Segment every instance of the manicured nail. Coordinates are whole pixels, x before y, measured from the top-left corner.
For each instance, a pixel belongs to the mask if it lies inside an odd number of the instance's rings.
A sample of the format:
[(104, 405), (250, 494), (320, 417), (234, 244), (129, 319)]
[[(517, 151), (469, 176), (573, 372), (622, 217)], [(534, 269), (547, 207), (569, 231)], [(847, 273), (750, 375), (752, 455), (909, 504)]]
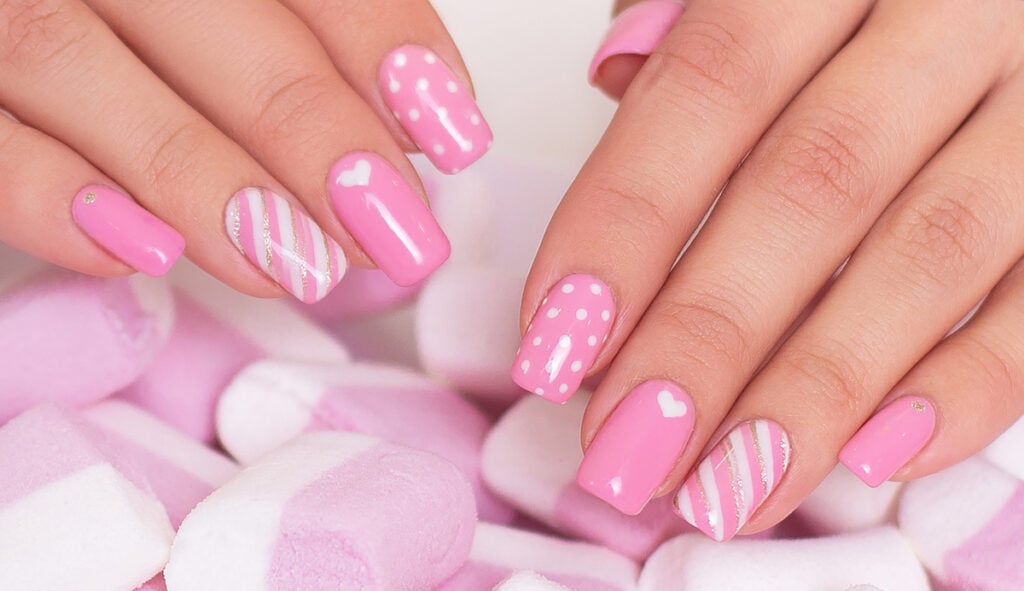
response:
[(129, 197), (110, 187), (99, 185), (90, 185), (78, 192), (72, 203), (72, 217), (78, 227), (103, 248), (125, 263), (141, 272), (151, 276), (162, 276), (171, 268), (186, 248), (184, 239), (177, 231), (142, 207)]
[(636, 515), (640, 513), (671, 471), (688, 441), (694, 425), (693, 404), (689, 396), (673, 383), (661, 380), (647, 381), (631, 391), (605, 422), (588, 449), (577, 475), (578, 485), (627, 515)]
[(420, 197), (388, 162), (378, 155), (366, 152), (357, 152), (346, 155), (335, 164), (329, 175), (329, 191), (334, 211), (369, 256), (390, 279), (400, 286), (409, 286), (420, 282), (446, 261), (450, 253), (450, 243), (429, 209)]
[(226, 229), (236, 247), (255, 265), (297, 298), (306, 303), (313, 303), (323, 298), (338, 284), (347, 267), (345, 255), (337, 243), (325, 234), (313, 220), (286, 199), (267, 189), (257, 188), (246, 188), (235, 194), (229, 202), (226, 211)]
[(436, 54), (421, 46), (407, 45), (395, 50), (384, 59), (380, 71), (380, 84), (383, 97), (396, 118), (416, 144), (439, 170), (448, 174), (457, 173), (484, 155), (491, 146), (493, 135), (473, 97), (452, 71)]
[(927, 399), (915, 396), (906, 396), (892, 402), (872, 417), (844, 446), (839, 455), (839, 461), (869, 486), (877, 487), (886, 481), (918, 453), (929, 442), (935, 427), (935, 409)]
[(589, 80), (593, 84), (600, 67), (607, 59), (619, 55), (632, 55), (649, 56), (684, 12), (685, 7), (682, 2), (674, 0), (645, 0), (628, 8), (616, 17), (593, 59), (589, 71)]
[(731, 431), (699, 465), (686, 481), (676, 497), (676, 510), (686, 521), (717, 541), (726, 541), (734, 537), (777, 486), (788, 467), (791, 451), (787, 435), (779, 425), (770, 420), (754, 420), (740, 425)]
[(586, 373), (590, 369), (609, 333), (615, 316), (615, 305), (609, 289), (603, 282), (589, 275), (578, 274), (566, 277), (554, 286), (542, 303), (524, 337), (512, 371), (513, 380), (521, 387), (554, 402), (565, 403), (579, 387)]

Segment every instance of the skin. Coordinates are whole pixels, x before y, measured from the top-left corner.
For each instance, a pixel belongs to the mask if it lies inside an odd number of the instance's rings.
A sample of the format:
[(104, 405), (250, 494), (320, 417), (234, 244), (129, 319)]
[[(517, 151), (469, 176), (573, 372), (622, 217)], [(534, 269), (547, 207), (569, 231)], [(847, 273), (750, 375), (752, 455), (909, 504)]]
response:
[[(551, 285), (570, 273), (589, 273), (608, 283), (619, 307), (615, 326), (591, 373), (607, 371), (585, 414), (581, 440), (586, 448), (610, 413), (635, 386), (649, 379), (672, 379), (694, 399), (697, 419), (692, 438), (658, 494), (673, 492), (697, 463), (731, 428), (748, 419), (771, 418), (788, 431), (794, 455), (784, 480), (741, 532), (761, 531), (787, 516), (835, 466), (839, 450), (880, 405), (904, 393), (928, 397), (937, 408), (937, 426), (930, 444), (895, 477), (902, 480), (925, 476), (977, 452), (1024, 413), (1024, 287), (1020, 262), (1024, 248), (1024, 125), (1018, 112), (1024, 98), (1024, 4), (1017, 1), (849, 0), (823, 3), (798, 0), (690, 0), (684, 14), (650, 57), (629, 55), (609, 59), (598, 71), (596, 85), (621, 102), (616, 116), (552, 219), (525, 288), (522, 310), (524, 330)], [(696, 239), (679, 259), (679, 254), (723, 187), (724, 192)], [(948, 339), (945, 334), (991, 291), (974, 319)], [(829, 279), (849, 259), (833, 284)]]
[[(468, 85), (469, 77), (452, 40), (427, 0), (358, 1), (354, 0), (251, 0), (244, 2), (161, 0), (141, 3), (122, 0), (13, 0), (0, 3), (0, 102), (14, 117), (0, 119), (0, 178), (9, 215), (0, 216), (0, 241), (65, 267), (98, 276), (124, 275), (133, 271), (94, 244), (72, 222), (69, 204), (78, 189), (95, 182), (121, 187), (140, 204), (186, 237), (188, 258), (230, 286), (255, 296), (281, 296), (285, 292), (247, 262), (231, 243), (223, 227), (224, 206), (235, 192), (246, 186), (264, 186), (297, 201), (344, 249), (352, 264), (372, 265), (330, 209), (325, 182), (332, 163), (354, 149), (376, 152), (388, 160), (422, 197), (423, 187), (404, 153), (416, 150), (382, 100), (377, 85), (377, 66), (392, 49), (409, 42), (429, 47)], [(373, 29), (373, 35), (345, 34), (354, 29)]]

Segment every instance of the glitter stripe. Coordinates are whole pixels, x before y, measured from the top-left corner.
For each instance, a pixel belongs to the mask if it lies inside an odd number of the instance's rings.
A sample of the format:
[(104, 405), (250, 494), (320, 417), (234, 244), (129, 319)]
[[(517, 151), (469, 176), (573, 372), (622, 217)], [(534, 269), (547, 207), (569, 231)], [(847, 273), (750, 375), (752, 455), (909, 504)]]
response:
[(762, 500), (767, 497), (770, 492), (767, 473), (761, 446), (756, 429), (756, 422), (750, 422), (747, 427), (750, 429), (757, 460), (759, 466), (763, 493)]
[(232, 234), (236, 247), (240, 250), (243, 255), (247, 255), (241, 239), (241, 219), (240, 200), (236, 198), (232, 202), (231, 206), (233, 209), (233, 217)]
[(321, 234), (325, 250), (326, 261), (325, 270), (325, 279), (323, 282), (324, 287), (332, 285), (332, 271), (333, 261), (331, 253), (331, 246), (326, 234), (323, 230), (318, 228)]
[(267, 272), (273, 277), (277, 277), (274, 272), (271, 240), (270, 217), (267, 205), (266, 192), (261, 188), (259, 192), (261, 203), (263, 210), (263, 235), (267, 268)]
[(741, 478), (735, 460), (735, 453), (730, 435), (724, 442), (724, 453), (727, 464), (732, 491), (735, 510), (735, 515), (737, 526), (737, 531), (743, 525), (748, 515), (748, 509), (744, 497), (741, 482)]

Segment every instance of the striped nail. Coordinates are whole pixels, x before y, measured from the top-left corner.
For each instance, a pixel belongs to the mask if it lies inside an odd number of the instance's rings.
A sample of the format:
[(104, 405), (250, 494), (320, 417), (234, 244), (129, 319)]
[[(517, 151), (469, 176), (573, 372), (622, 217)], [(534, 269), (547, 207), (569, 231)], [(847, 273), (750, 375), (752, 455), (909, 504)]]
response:
[(676, 497), (676, 510), (686, 521), (717, 541), (726, 541), (734, 537), (777, 486), (788, 467), (790, 456), (790, 445), (785, 431), (775, 422), (767, 420), (754, 420), (740, 425), (731, 431), (700, 464), (687, 480)]
[(269, 190), (260, 188), (246, 188), (235, 194), (229, 202), (226, 211), (226, 229), (234, 244), (251, 262), (297, 298), (306, 303), (314, 303), (326, 296), (339, 282), (347, 267), (346, 257), (338, 244), (324, 233), (312, 219), (286, 199)]

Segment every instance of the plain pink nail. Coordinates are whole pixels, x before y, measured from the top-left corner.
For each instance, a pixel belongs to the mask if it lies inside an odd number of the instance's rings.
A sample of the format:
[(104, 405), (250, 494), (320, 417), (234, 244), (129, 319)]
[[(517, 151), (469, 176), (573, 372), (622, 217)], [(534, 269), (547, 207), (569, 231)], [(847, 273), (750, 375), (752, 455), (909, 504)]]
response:
[(927, 399), (915, 396), (907, 396), (895, 400), (873, 416), (845, 445), (839, 455), (839, 461), (869, 486), (877, 487), (886, 481), (918, 453), (930, 441), (935, 425), (935, 409)]
[(619, 55), (650, 55), (686, 9), (682, 2), (674, 0), (645, 0), (628, 8), (616, 17), (593, 59), (589, 71), (589, 81), (594, 84), (600, 66), (611, 57)]
[(694, 425), (693, 403), (688, 395), (672, 382), (661, 380), (653, 380), (642, 384), (630, 392), (606, 421), (588, 449), (577, 475), (577, 482), (585, 490), (628, 515), (639, 515), (668, 475), (688, 441)]
[(334, 210), (348, 230), (377, 265), (392, 281), (401, 286), (411, 286), (424, 279), (445, 262), (450, 254), (450, 243), (429, 209), (419, 196), (390, 164), (378, 155), (366, 152), (356, 152), (347, 155), (338, 161), (331, 170), (329, 180), (329, 192)]
[(457, 173), (484, 155), (492, 144), (492, 133), (473, 97), (448, 66), (430, 50), (416, 45), (406, 45), (395, 50), (385, 58), (381, 65), (379, 82), (383, 97), (396, 118), (416, 144), (439, 170), (448, 174)]
[(615, 305), (609, 289), (603, 282), (589, 275), (577, 274), (566, 277), (553, 287), (542, 303), (524, 337), (512, 371), (513, 380), (521, 387), (556, 403), (565, 403), (579, 387), (586, 373), (590, 369), (609, 333), (615, 316)]
[(141, 272), (151, 276), (161, 276), (168, 272), (184, 251), (185, 243), (182, 235), (124, 194), (110, 187), (99, 185), (90, 185), (78, 192), (72, 203), (72, 216), (77, 226), (102, 247), (125, 263)]

